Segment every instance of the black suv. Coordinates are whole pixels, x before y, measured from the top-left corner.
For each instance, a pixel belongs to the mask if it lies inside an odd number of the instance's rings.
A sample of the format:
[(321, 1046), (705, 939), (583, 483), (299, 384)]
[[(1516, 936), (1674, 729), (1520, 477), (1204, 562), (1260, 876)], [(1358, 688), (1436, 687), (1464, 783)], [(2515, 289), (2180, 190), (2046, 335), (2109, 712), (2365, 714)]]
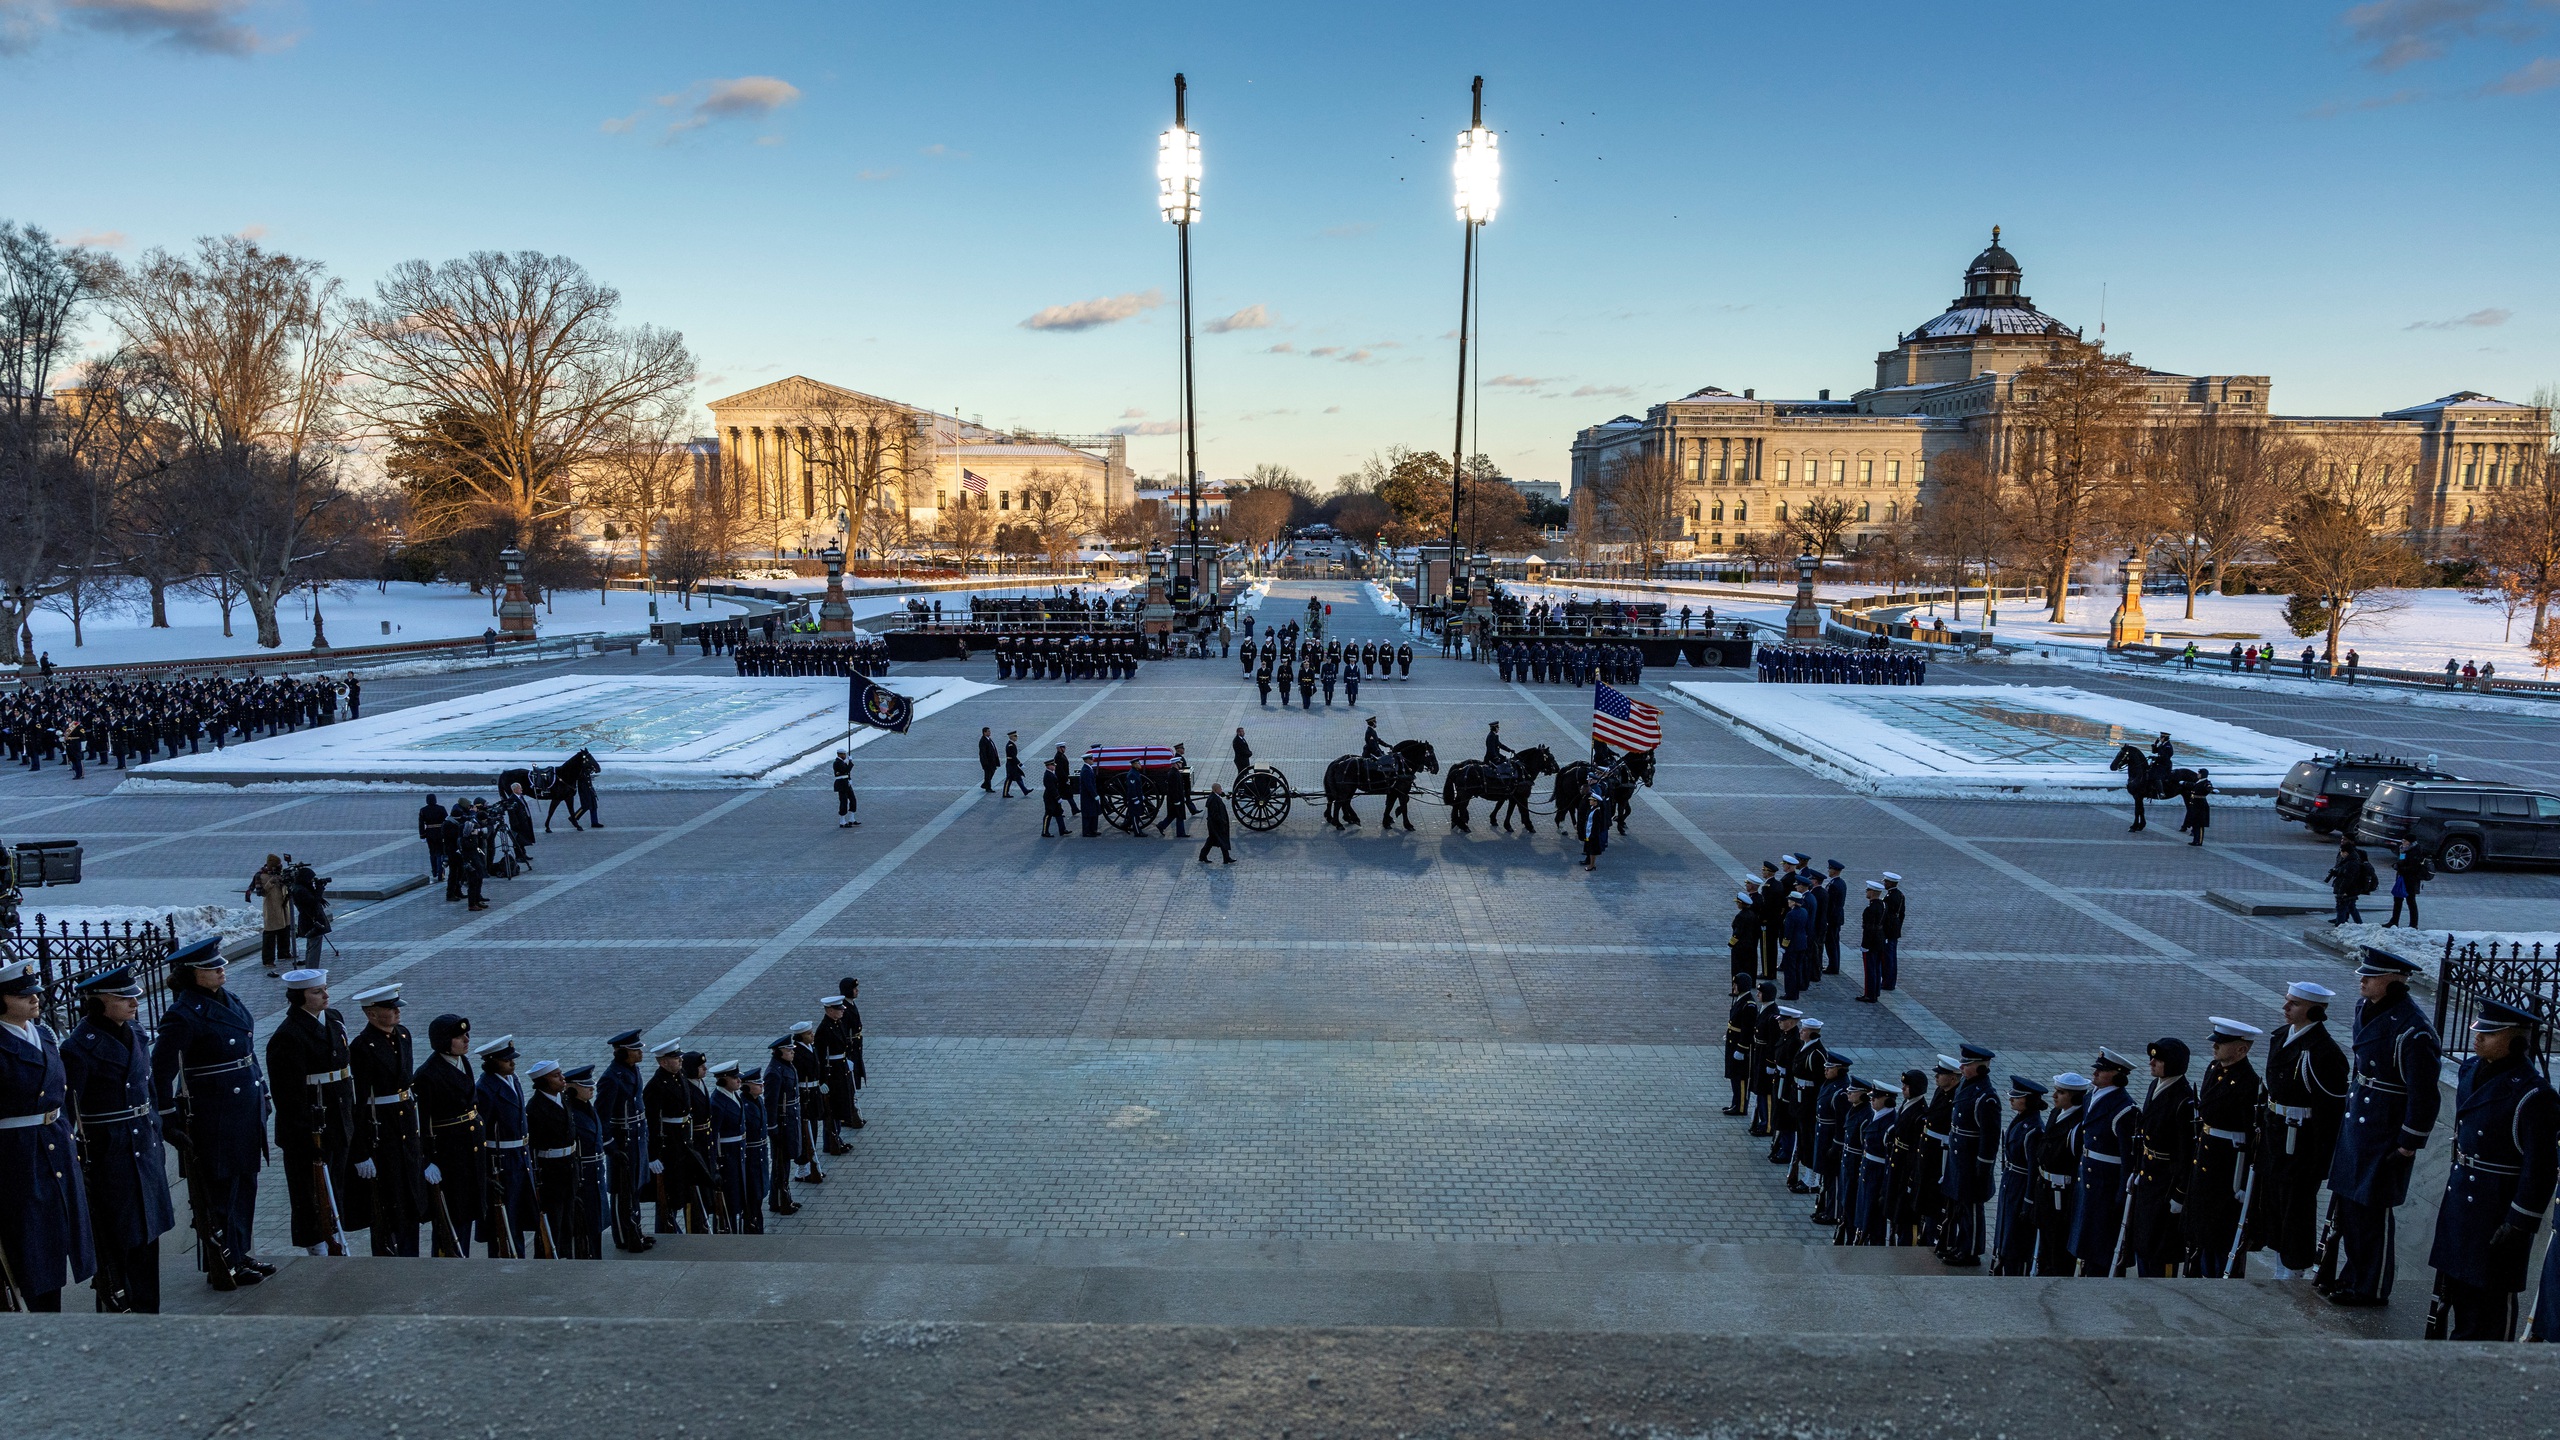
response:
[(2359, 843), (2389, 849), (2408, 837), (2446, 873), (2462, 873), (2489, 862), (2560, 863), (2560, 797), (2526, 787), (2490, 782), (2391, 779), (2376, 787), (2365, 805), (2354, 835)]
[(2277, 789), (2276, 805), (2280, 818), (2305, 823), (2314, 834), (2326, 836), (2353, 830), (2375, 786), (2389, 780), (2451, 780), (2459, 778), (2436, 768), (2432, 756), (2423, 762), (2376, 754), (2366, 755), (2321, 755), (2295, 764)]

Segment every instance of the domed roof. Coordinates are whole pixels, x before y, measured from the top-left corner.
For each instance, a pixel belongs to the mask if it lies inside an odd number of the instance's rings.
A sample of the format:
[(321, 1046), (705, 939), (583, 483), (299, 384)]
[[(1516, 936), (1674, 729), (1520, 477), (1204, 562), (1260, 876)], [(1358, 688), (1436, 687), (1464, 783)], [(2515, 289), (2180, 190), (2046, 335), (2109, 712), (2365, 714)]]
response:
[(1965, 273), (1969, 277), (1995, 273), (2014, 275), (2023, 274), (2017, 259), (1999, 244), (2000, 227), (1995, 225), (1991, 233), (1991, 243), (1973, 259)]
[(1999, 243), (2000, 229), (1994, 226), (1991, 243), (1974, 258), (1965, 271), (1962, 295), (1952, 301), (1946, 310), (1903, 338), (1907, 340), (1953, 340), (1982, 335), (2060, 335), (2073, 333), (2059, 321), (2035, 308), (2030, 298), (2020, 292), (2023, 272), (2018, 260)]

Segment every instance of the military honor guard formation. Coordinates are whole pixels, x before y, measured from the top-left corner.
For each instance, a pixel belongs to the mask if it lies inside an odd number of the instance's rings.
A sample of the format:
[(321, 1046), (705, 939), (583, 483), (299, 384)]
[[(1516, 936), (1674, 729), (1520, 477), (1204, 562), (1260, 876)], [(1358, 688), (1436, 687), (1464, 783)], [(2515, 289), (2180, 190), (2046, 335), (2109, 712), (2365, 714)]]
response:
[[(2417, 1153), (2432, 1141), (2439, 1119), (2439, 1039), (2408, 992), (2409, 962), (2375, 952), (2361, 966), (2348, 1050), (2328, 1030), (2333, 991), (2310, 981), (2289, 985), (2274, 1035), (2239, 1019), (2210, 1016), (2205, 1073), (2191, 1081), (2193, 1048), (2177, 1036), (2150, 1043), (2144, 1096), (2133, 1098), (2134, 1061), (2101, 1045), (2086, 1073), (2007, 1077), (2005, 1104), (1991, 1077), (1995, 1053), (1973, 1045), (1892, 1077), (1859, 1076), (1854, 1055), (1825, 1046), (1822, 1020), (1784, 1003), (1754, 970), (1736, 969), (1726, 1035), (1727, 1116), (1745, 1116), (1794, 1192), (1816, 1197), (1810, 1217), (1841, 1245), (1928, 1246), (1945, 1265), (2010, 1276), (2245, 1278), (2252, 1255), (2271, 1251), (2273, 1278), (2304, 1281), (2341, 1308), (2386, 1305), (2395, 1285), (2396, 1224)], [(2535, 1288), (2527, 1264), (2560, 1167), (2560, 1097), (2531, 1058), (2547, 1016), (2484, 1000), (2456, 1089), (2452, 1161), (2429, 1258), (2436, 1275), (2427, 1333), (2435, 1339), (2516, 1340), (2521, 1296), (2537, 1288), (2526, 1339), (2560, 1339), (2560, 1247), (2552, 1247)], [(2316, 1204), (2324, 1183), (2331, 1196), (2324, 1224)]]
[(658, 1234), (764, 1234), (766, 1216), (796, 1213), (791, 1185), (824, 1183), (823, 1158), (848, 1154), (865, 1071), (855, 978), (818, 1002), (819, 1015), (772, 1039), (761, 1064), (710, 1058), (674, 1039), (647, 1046), (636, 1029), (611, 1037), (605, 1066), (523, 1058), (511, 1035), (480, 1040), (467, 1016), (437, 1015), (419, 1055), (397, 983), (353, 996), (363, 1020), (354, 1035), (331, 1001), (327, 971), (301, 968), (281, 977), (287, 1009), (260, 1052), (250, 1009), (230, 991), (218, 942), (208, 937), (170, 958), (172, 998), (155, 1034), (140, 1022), (143, 987), (129, 966), (90, 976), (80, 987), (83, 1020), (64, 1038), (43, 1023), (35, 961), (0, 969), (0, 1309), (60, 1311), (66, 1285), (90, 1282), (99, 1312), (157, 1313), (161, 1308), (161, 1239), (179, 1223), (165, 1152), (173, 1152), (198, 1269), (217, 1292), (256, 1284), (277, 1272), (253, 1250), (258, 1176), (278, 1164), (290, 1202), (289, 1244), (311, 1255), (348, 1255), (359, 1231), (373, 1256), (421, 1255), (467, 1258), (601, 1259), (607, 1234), (622, 1251), (648, 1250)]

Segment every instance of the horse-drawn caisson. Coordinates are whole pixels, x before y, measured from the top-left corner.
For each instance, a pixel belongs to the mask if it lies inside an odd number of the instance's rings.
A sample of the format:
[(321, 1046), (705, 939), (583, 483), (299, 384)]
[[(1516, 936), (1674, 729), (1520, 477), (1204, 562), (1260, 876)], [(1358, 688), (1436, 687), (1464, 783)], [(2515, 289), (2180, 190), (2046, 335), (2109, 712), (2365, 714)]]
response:
[(1083, 760), (1098, 772), (1098, 794), (1104, 818), (1116, 828), (1132, 833), (1155, 820), (1171, 797), (1187, 791), (1184, 757), (1172, 746), (1093, 746), (1086, 750)]
[(1256, 765), (1239, 777), (1229, 793), (1232, 810), (1239, 823), (1256, 832), (1268, 832), (1286, 821), (1295, 800), (1323, 798), (1326, 823), (1334, 829), (1359, 828), (1363, 824), (1352, 803), (1361, 794), (1385, 797), (1379, 828), (1389, 830), (1398, 824), (1412, 831), (1409, 806), (1417, 774), (1440, 772), (1435, 749), (1428, 741), (1406, 740), (1375, 756), (1342, 755), (1328, 765), (1321, 795), (1296, 791), (1276, 765)]

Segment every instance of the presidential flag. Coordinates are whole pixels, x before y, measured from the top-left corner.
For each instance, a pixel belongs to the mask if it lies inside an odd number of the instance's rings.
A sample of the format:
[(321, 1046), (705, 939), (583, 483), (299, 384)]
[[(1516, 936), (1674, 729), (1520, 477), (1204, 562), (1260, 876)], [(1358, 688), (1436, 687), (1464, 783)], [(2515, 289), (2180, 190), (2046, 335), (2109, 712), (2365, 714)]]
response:
[(964, 468), (962, 472), (961, 487), (964, 492), (984, 497), (989, 491), (988, 481), (984, 477)]
[(1623, 751), (1651, 751), (1661, 745), (1660, 709), (1634, 700), (1606, 683), (1598, 683), (1595, 687), (1592, 733), (1595, 741), (1604, 741)]
[(913, 703), (911, 698), (873, 682), (866, 676), (856, 674), (851, 677), (850, 723), (906, 733), (912, 725)]

